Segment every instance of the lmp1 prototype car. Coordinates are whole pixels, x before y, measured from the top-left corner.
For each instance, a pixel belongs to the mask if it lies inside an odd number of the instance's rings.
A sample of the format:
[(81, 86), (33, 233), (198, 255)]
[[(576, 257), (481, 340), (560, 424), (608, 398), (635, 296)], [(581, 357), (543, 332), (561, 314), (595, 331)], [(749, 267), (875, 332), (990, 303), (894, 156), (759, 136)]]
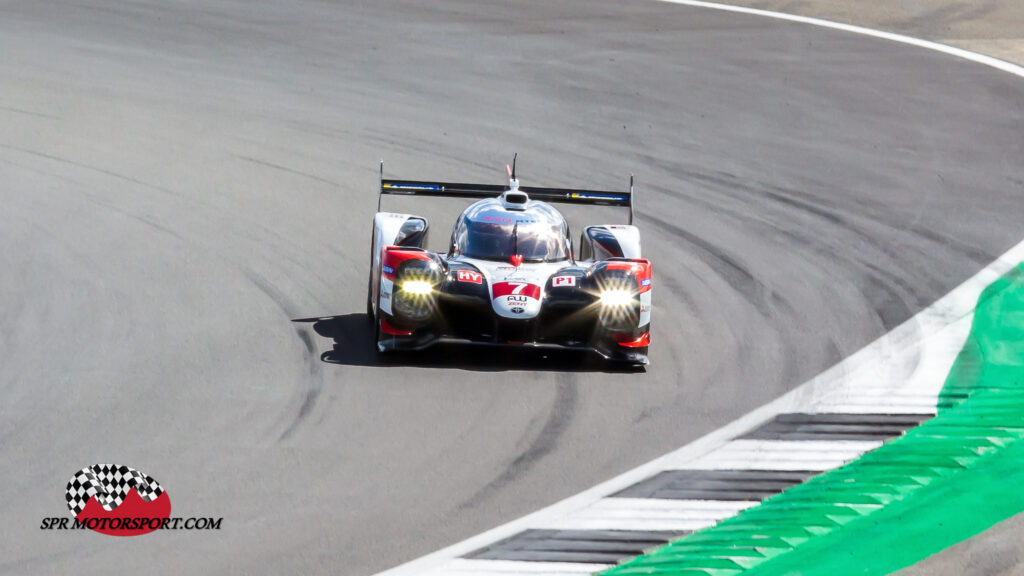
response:
[[(641, 257), (639, 230), (633, 224), (633, 188), (631, 176), (629, 192), (616, 192), (520, 187), (512, 163), (507, 186), (384, 179), (382, 163), (378, 207), (373, 224), (367, 311), (376, 328), (376, 345), (380, 352), (423, 349), (442, 342), (587, 350), (613, 361), (643, 366), (649, 363), (652, 274), (652, 262)], [(478, 199), (456, 219), (446, 255), (425, 250), (429, 222), (424, 217), (380, 211), (380, 197), (385, 194), (452, 197)], [(574, 253), (567, 220), (549, 202), (629, 207), (629, 225), (596, 225), (583, 228), (578, 253)]]

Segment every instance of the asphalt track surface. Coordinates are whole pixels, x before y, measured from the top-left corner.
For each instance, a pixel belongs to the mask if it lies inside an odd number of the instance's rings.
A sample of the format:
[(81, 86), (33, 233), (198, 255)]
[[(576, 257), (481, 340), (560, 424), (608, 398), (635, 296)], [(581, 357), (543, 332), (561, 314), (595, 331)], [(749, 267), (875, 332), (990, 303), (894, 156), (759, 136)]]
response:
[[(4, 498), (0, 573), (293, 573), (372, 574), (559, 500), (694, 439), (793, 388), (923, 308), (1024, 237), (1024, 86), (1016, 77), (926, 50), (799, 24), (646, 1), (482, 2), (86, 2), (0, 2), (0, 472)], [(615, 188), (636, 172), (645, 252), (656, 263), (653, 364), (646, 373), (615, 372), (577, 357), (443, 350), (382, 365), (373, 352), (364, 311), (367, 248), (379, 157), (393, 176), (498, 182), (514, 151), (524, 185)], [(80, 467), (110, 461), (142, 469), (165, 485), (177, 516), (224, 516), (218, 532), (164, 532), (131, 539), (39, 530), (42, 517), (65, 515), (64, 484)], [(439, 202), (403, 207), (432, 217), (434, 245), (443, 244), (459, 205)]]

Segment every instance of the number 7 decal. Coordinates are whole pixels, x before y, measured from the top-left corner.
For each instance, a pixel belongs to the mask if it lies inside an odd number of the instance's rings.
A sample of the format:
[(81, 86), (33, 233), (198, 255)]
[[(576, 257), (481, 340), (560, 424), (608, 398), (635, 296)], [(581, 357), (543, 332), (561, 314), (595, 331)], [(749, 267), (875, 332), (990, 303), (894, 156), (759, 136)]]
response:
[(541, 289), (538, 285), (523, 281), (505, 281), (494, 284), (492, 292), (492, 297), (497, 298), (508, 295), (515, 296), (523, 296), (535, 299), (539, 299), (541, 295)]

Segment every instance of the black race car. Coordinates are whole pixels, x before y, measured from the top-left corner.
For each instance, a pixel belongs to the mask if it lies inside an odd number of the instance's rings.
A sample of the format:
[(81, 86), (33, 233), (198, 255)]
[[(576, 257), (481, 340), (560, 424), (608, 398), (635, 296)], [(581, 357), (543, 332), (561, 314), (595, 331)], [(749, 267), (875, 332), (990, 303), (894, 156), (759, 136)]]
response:
[[(553, 347), (593, 351), (610, 360), (643, 365), (649, 364), (652, 275), (652, 262), (641, 257), (639, 230), (633, 224), (633, 185), (628, 192), (616, 192), (520, 187), (512, 165), (507, 186), (384, 179), (382, 163), (379, 195), (392, 194), (479, 198), (456, 219), (447, 253), (435, 253), (424, 250), (429, 224), (420, 216), (378, 211), (373, 222), (367, 312), (375, 323), (377, 348), (381, 352), (423, 349), (441, 341), (498, 346)], [(550, 203), (617, 205), (629, 208), (629, 225), (588, 225), (582, 232), (578, 254), (574, 254), (566, 219)]]

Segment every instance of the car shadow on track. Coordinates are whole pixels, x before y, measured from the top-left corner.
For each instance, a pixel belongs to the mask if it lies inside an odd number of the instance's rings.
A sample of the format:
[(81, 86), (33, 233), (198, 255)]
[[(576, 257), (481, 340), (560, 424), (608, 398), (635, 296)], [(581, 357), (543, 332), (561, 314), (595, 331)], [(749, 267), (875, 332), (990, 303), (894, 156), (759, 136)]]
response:
[(643, 371), (634, 367), (607, 362), (595, 354), (572, 351), (450, 345), (438, 345), (424, 351), (381, 354), (375, 348), (373, 325), (365, 314), (356, 313), (336, 316), (293, 319), (297, 323), (312, 323), (316, 334), (333, 341), (333, 349), (321, 353), (321, 360), (326, 363), (356, 366), (386, 367), (391, 366), (455, 369), (486, 372), (494, 372), (514, 370), (629, 373)]

